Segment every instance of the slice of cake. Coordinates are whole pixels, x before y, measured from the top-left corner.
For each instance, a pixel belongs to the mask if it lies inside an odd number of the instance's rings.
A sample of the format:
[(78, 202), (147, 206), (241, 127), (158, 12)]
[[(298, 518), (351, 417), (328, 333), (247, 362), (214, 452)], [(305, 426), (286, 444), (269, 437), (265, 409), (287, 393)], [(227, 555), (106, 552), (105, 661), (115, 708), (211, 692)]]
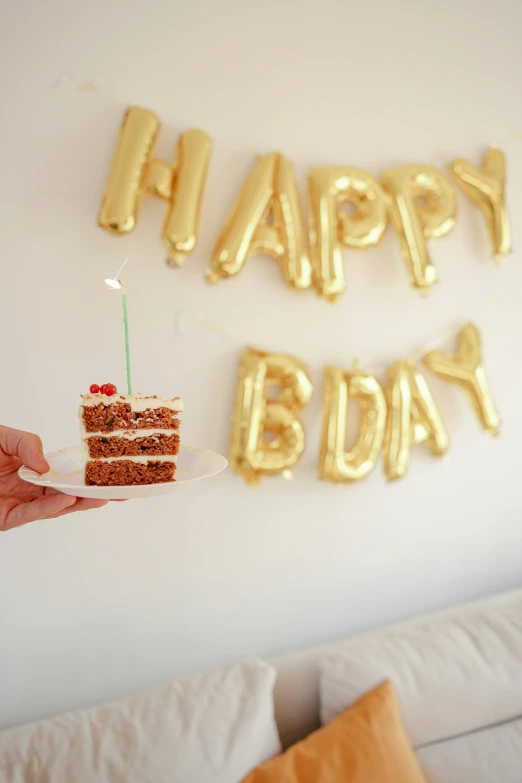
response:
[(82, 403), (79, 410), (80, 427), (82, 439), (82, 460), (85, 471), (85, 484), (105, 486), (147, 484), (175, 481), (176, 460), (179, 449), (179, 414), (183, 409), (182, 400), (178, 397), (172, 399), (136, 394), (130, 395), (118, 394), (114, 385), (108, 384), (98, 392), (82, 395)]

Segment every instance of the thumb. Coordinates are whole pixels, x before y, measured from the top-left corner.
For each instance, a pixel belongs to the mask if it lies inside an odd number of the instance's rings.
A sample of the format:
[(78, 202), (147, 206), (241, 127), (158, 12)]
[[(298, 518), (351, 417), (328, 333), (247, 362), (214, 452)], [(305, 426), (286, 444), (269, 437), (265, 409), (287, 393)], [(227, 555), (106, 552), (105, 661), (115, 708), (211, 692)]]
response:
[(50, 468), (44, 457), (41, 439), (37, 435), (3, 426), (0, 426), (0, 447), (5, 455), (18, 457), (22, 463), (31, 469), (41, 473), (46, 473)]

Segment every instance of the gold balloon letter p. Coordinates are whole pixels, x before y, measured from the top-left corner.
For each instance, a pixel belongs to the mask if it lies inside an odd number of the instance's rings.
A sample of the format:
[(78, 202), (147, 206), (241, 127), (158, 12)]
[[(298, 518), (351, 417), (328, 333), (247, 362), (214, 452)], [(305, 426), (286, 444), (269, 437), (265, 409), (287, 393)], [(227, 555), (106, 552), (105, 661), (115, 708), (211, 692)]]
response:
[(389, 198), (389, 208), (391, 221), (398, 238), (401, 250), (412, 285), (417, 288), (428, 289), (437, 279), (437, 273), (429, 258), (425, 240), (444, 236), (454, 227), (456, 214), (456, 196), (451, 184), (440, 171), (433, 167), (421, 165), (406, 165), (385, 172), (382, 176), (383, 186)]
[(100, 227), (115, 235), (130, 233), (136, 225), (143, 195), (149, 193), (165, 200), (169, 204), (162, 232), (162, 239), (167, 251), (167, 262), (176, 265), (182, 265), (185, 256), (193, 252), (196, 242), (211, 149), (211, 139), (201, 130), (188, 130), (181, 135), (178, 145), (175, 165), (151, 157), (160, 127), (159, 119), (151, 111), (131, 106), (126, 112), (120, 131), (106, 187), (98, 220)]
[[(305, 433), (297, 415), (309, 401), (312, 393), (312, 386), (306, 366), (296, 358), (285, 355), (268, 354), (248, 347), (243, 353), (240, 362), (230, 445), (230, 462), (235, 473), (243, 476), (248, 484), (258, 484), (261, 475), (286, 474), (297, 462), (302, 454), (305, 444)], [(280, 391), (274, 399), (267, 399), (267, 388), (278, 386)], [(272, 436), (271, 440), (266, 439), (266, 435)]]
[[(361, 169), (333, 166), (312, 169), (309, 176), (310, 219), (314, 280), (317, 292), (330, 301), (335, 301), (336, 297), (344, 291), (345, 285), (342, 254), (342, 247), (362, 249), (379, 244), (387, 224), (387, 215), (385, 197), (380, 185), (371, 175)], [(352, 204), (357, 212), (352, 216), (344, 213), (339, 207), (346, 202)]]

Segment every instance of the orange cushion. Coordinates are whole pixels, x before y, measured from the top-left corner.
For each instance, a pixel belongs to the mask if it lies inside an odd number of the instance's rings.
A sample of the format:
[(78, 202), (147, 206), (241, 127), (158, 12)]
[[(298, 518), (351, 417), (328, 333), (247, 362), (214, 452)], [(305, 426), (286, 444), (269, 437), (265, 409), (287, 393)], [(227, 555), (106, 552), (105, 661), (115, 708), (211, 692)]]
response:
[(354, 706), (325, 726), (290, 748), (283, 754), (261, 765), (251, 772), (243, 783), (426, 783), (401, 722), (400, 711), (391, 682), (384, 682), (361, 698)]

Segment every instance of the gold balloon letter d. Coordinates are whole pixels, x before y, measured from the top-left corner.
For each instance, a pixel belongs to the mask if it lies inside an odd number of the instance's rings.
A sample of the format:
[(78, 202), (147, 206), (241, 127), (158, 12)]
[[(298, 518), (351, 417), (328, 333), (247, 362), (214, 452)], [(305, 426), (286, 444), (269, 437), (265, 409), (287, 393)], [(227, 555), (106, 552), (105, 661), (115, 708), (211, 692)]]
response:
[[(356, 367), (351, 374), (345, 374), (341, 369), (330, 367), (325, 370), (324, 406), (323, 413), (323, 435), (319, 466), (320, 478), (339, 483), (359, 480), (367, 476), (373, 469), (383, 441), (386, 419), (386, 403), (383, 391), (375, 378), (371, 375), (362, 374)], [(345, 450), (345, 440), (348, 403), (350, 399), (356, 400), (360, 403), (361, 417), (358, 440), (355, 446), (348, 454)]]

